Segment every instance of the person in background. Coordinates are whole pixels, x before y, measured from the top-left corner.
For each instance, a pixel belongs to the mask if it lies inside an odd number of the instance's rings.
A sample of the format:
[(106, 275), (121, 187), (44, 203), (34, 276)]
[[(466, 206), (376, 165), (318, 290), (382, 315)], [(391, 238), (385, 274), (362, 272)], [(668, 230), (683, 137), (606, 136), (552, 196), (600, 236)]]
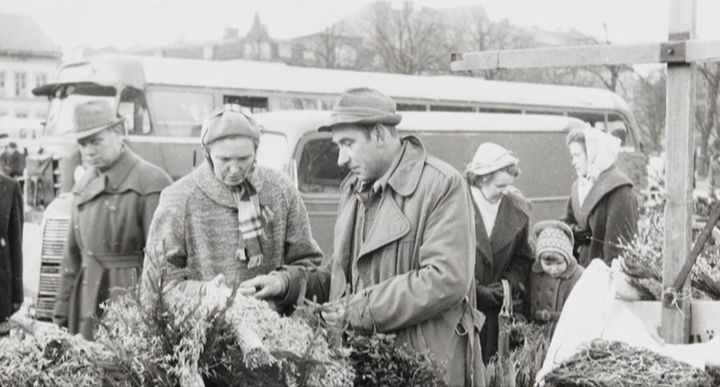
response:
[(556, 323), (560, 316), (563, 307), (571, 291), (583, 272), (583, 268), (579, 266), (573, 254), (573, 233), (569, 226), (563, 222), (555, 220), (549, 220), (535, 224), (533, 231), (535, 239), (535, 260), (528, 281), (528, 292), (525, 302), (525, 308), (528, 319), (537, 323), (546, 324), (545, 331), (549, 341), (554, 331)]
[(610, 267), (612, 260), (622, 253), (621, 244), (630, 241), (637, 232), (638, 201), (633, 191), (633, 182), (614, 165), (620, 146), (620, 139), (593, 128), (573, 129), (567, 136), (567, 143), (574, 167), (578, 176), (571, 189), (566, 215), (563, 220), (573, 229), (576, 256), (580, 265), (586, 268), (592, 259), (598, 258), (603, 260)]
[(151, 226), (146, 249), (146, 263), (143, 273), (143, 297), (156, 296), (160, 287), (150, 288), (163, 281), (164, 290), (172, 289), (193, 294), (206, 294), (208, 290), (229, 294), (233, 286), (258, 275), (265, 274), (282, 265), (301, 265), (316, 266), (322, 259), (322, 252), (312, 236), (307, 212), (299, 193), (290, 180), (282, 173), (257, 164), (257, 151), (261, 138), (261, 127), (237, 105), (226, 105), (213, 113), (204, 123), (200, 140), (205, 153), (205, 161), (193, 171), (163, 191), (157, 211)]
[(22, 177), (25, 166), (25, 156), (23, 152), (20, 152), (15, 142), (10, 141), (0, 154), (0, 165), (2, 168), (2, 172), (6, 174), (7, 176), (15, 178)]
[(327, 302), (323, 316), (329, 324), (348, 324), (356, 331), (390, 333), (419, 353), (428, 353), (446, 368), (446, 378), (450, 386), (485, 386), (485, 370), (480, 357), (479, 331), (483, 318), (475, 309), (475, 291), (473, 273), (475, 244), (470, 195), (461, 175), (448, 164), (428, 154), (419, 139), (413, 136), (401, 138), (396, 128), (402, 119), (392, 99), (376, 90), (362, 87), (347, 90), (335, 105), (329, 121), (318, 129), (332, 132), (333, 142), (339, 146), (338, 164), (351, 171), (341, 186), (342, 192), (335, 229), (333, 253), (320, 268), (282, 267), (278, 275), (259, 276), (240, 286), (257, 290), (253, 294), (259, 298), (286, 296), (285, 300), (298, 300), (306, 283), (306, 298)]
[(519, 161), (512, 153), (498, 144), (487, 142), (479, 146), (465, 173), (473, 200), (473, 208), (475, 228), (476, 249), (474, 253), (475, 267), (474, 273), (477, 284), (477, 307), (487, 318), (481, 334), (483, 354), (483, 360), (487, 363), (496, 354), (498, 346), (498, 315), (503, 302), (503, 288), (501, 280), (505, 279), (509, 282), (514, 299), (519, 304), (525, 293), (525, 284), (533, 261), (532, 248), (529, 239), (530, 204), (512, 185), (519, 172), (518, 166)]
[(8, 318), (19, 309), (23, 301), (23, 255), (22, 251), (23, 219), (23, 203), (18, 182), (0, 172), (0, 336), (7, 335), (9, 331)]
[(69, 236), (61, 267), (61, 284), (55, 300), (53, 320), (56, 324), (67, 327), (70, 333), (81, 333), (84, 338), (92, 341), (102, 302), (112, 297), (115, 291), (128, 288), (138, 283), (143, 263), (143, 252), (149, 227), (158, 202), (161, 190), (171, 183), (170, 177), (158, 167), (142, 159), (129, 149), (124, 142), (123, 118), (116, 116), (109, 101), (93, 100), (76, 105), (74, 112), (74, 127), (72, 133), (79, 146), (84, 161), (89, 167), (74, 187)]

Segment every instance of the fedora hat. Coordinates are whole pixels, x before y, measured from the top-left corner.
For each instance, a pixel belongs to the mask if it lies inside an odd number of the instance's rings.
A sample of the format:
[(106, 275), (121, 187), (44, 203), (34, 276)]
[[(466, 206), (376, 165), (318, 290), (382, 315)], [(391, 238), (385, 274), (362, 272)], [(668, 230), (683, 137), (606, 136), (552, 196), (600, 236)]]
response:
[(74, 126), (71, 134), (77, 140), (91, 136), (123, 122), (123, 118), (118, 116), (114, 113), (110, 102), (102, 100), (93, 100), (78, 104), (74, 109)]
[(401, 115), (396, 112), (396, 103), (389, 97), (376, 90), (365, 87), (347, 89), (335, 105), (328, 121), (319, 127), (319, 131), (328, 131), (337, 125), (350, 124), (368, 125), (375, 124), (381, 124), (394, 126), (401, 122)]

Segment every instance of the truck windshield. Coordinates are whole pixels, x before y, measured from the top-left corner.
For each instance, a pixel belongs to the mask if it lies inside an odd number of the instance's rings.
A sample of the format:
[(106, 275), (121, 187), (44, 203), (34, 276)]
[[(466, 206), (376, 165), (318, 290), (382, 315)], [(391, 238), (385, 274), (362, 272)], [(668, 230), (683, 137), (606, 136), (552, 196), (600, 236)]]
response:
[(105, 87), (99, 86), (91, 87), (83, 85), (70, 85), (58, 90), (55, 95), (51, 100), (48, 112), (47, 122), (43, 134), (45, 136), (62, 136), (71, 131), (74, 125), (74, 111), (76, 106), (81, 103), (91, 100), (106, 100), (112, 103), (115, 98), (115, 89), (111, 87)]

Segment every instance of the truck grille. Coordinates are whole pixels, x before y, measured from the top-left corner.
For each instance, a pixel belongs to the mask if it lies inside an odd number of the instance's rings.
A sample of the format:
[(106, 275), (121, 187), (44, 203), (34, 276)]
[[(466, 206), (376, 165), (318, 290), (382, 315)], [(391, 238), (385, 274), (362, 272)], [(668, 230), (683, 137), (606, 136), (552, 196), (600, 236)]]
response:
[(61, 266), (64, 250), (67, 242), (68, 232), (70, 225), (70, 219), (66, 217), (61, 217), (55, 218), (51, 217), (45, 219), (41, 237), (42, 242), (40, 272), (39, 289), (36, 306), (37, 318), (41, 320), (51, 320), (52, 318), (55, 296), (59, 289), (61, 277)]

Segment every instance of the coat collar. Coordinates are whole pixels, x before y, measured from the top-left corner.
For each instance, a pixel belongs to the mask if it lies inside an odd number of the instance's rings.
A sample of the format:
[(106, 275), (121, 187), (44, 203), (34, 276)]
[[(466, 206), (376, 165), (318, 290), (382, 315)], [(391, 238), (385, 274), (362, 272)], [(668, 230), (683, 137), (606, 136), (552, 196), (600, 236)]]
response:
[[(192, 172), (192, 176), (199, 189), (213, 201), (223, 206), (231, 208), (238, 208), (232, 194), (231, 188), (225, 184), (215, 176), (209, 162), (206, 159), (201, 165)], [(256, 165), (253, 170), (247, 178), (247, 182), (254, 188), (256, 192), (260, 193), (262, 189), (262, 179), (260, 176), (262, 167)]]
[(610, 192), (619, 187), (627, 185), (632, 186), (632, 182), (627, 176), (614, 166), (606, 170), (600, 174), (588, 193), (583, 203), (579, 203), (577, 189), (578, 183), (577, 179), (573, 184), (571, 193), (572, 207), (579, 225), (587, 230), (588, 226), (588, 219), (590, 214), (600, 201)]
[[(403, 201), (405, 197), (410, 195), (417, 189), (423, 169), (426, 157), (426, 153), (420, 140), (413, 136), (409, 136), (403, 139), (404, 152), (394, 172), (389, 178), (387, 185), (392, 189), (386, 189), (382, 193), (376, 219), (368, 233), (365, 241), (356, 259), (361, 259), (376, 250), (405, 236), (411, 229), (410, 222), (404, 214), (398, 201)], [(350, 259), (352, 252), (352, 232), (355, 226), (355, 218), (358, 205), (358, 199), (353, 193), (358, 181), (356, 176), (348, 176), (341, 186), (343, 190), (344, 199), (338, 214), (335, 230), (335, 242), (334, 247), (335, 257), (340, 265), (345, 265)]]
[(514, 193), (507, 193), (501, 200), (496, 219), (496, 223), (493, 228), (492, 235), (488, 237), (483, 221), (476, 203), (472, 200), (475, 218), (477, 247), (485, 258), (491, 262), (495, 253), (503, 249), (508, 244), (514, 240), (517, 235), (529, 221), (530, 210), (528, 204)]
[(126, 146), (118, 159), (106, 172), (101, 172), (95, 168), (91, 167), (84, 175), (82, 179), (77, 183), (73, 191), (78, 196), (78, 204), (82, 204), (92, 200), (101, 193), (106, 192), (120, 192), (127, 188), (124, 183), (127, 181), (128, 176), (140, 159), (137, 155), (128, 148)]
[[(393, 172), (387, 180), (387, 186), (389, 186), (398, 194), (405, 197), (409, 196), (416, 190), (420, 180), (426, 158), (426, 151), (420, 139), (414, 136), (407, 136), (402, 139), (403, 153), (401, 160)], [(355, 175), (349, 174), (345, 179), (341, 185), (342, 192), (353, 192), (359, 181)]]

